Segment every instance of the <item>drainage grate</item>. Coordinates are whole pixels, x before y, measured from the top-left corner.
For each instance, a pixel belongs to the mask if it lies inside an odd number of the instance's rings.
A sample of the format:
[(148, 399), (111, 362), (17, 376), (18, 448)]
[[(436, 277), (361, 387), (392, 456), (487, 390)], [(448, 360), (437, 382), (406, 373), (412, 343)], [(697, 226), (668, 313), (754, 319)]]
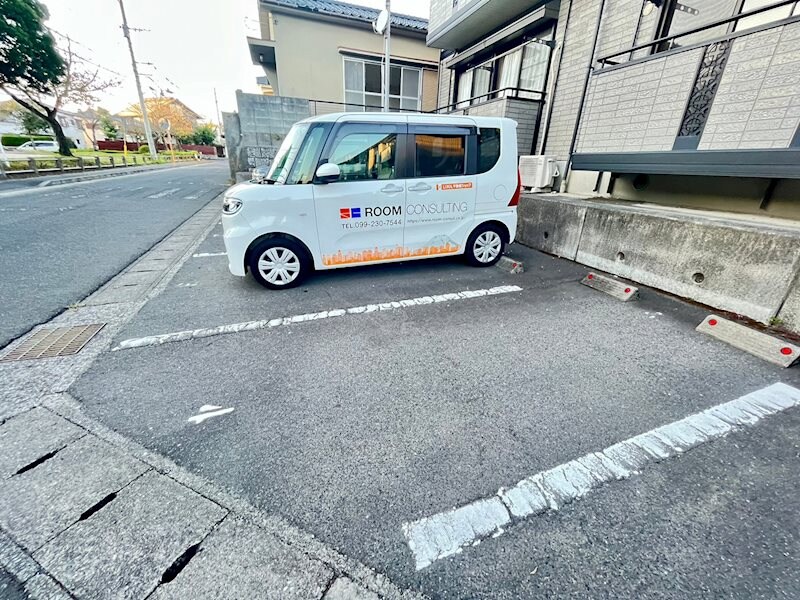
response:
[(66, 356), (78, 353), (86, 344), (95, 335), (104, 327), (106, 323), (93, 324), (68, 327), (42, 328), (37, 330), (12, 351), (0, 358), (0, 362), (5, 362)]

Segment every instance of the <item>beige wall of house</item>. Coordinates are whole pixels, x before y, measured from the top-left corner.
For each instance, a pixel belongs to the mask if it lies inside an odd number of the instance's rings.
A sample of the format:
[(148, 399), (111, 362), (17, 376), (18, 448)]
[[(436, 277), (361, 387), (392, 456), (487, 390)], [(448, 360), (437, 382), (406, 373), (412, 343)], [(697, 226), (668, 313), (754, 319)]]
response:
[[(383, 51), (383, 38), (366, 28), (355, 27), (273, 11), (270, 21), (269, 11), (261, 10), (261, 23), (271, 22), (271, 31), (275, 44), (278, 86), (279, 94), (283, 96), (344, 102), (343, 57), (340, 50), (346, 50), (381, 55)], [(398, 30), (391, 37), (391, 54), (393, 58), (429, 62), (431, 67), (423, 71), (422, 110), (435, 110), (438, 90), (438, 78), (436, 65), (439, 57), (439, 50), (425, 46), (425, 38), (404, 37)]]

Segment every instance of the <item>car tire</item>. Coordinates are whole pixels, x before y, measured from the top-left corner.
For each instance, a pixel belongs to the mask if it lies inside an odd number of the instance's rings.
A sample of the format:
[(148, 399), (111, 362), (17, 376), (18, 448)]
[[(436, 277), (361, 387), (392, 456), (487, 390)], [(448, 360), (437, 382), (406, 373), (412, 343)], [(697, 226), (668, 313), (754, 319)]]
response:
[(473, 266), (478, 267), (488, 267), (494, 265), (500, 260), (505, 248), (505, 233), (500, 226), (491, 223), (487, 223), (476, 228), (468, 238), (465, 254), (468, 263)]
[(254, 279), (266, 288), (274, 290), (287, 289), (297, 286), (306, 278), (312, 269), (312, 261), (305, 247), (294, 239), (281, 236), (267, 238), (256, 244), (248, 254), (247, 265)]

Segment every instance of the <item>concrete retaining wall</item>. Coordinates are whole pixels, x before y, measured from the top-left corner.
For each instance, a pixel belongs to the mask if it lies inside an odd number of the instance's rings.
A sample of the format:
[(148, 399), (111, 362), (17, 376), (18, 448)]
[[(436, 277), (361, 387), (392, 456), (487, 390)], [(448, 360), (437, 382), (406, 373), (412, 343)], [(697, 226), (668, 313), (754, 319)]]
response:
[(743, 315), (766, 324), (777, 315), (790, 330), (800, 332), (800, 285), (797, 278), (800, 265), (800, 229), (784, 228), (720, 216), (700, 215), (685, 211), (645, 207), (631, 207), (619, 204), (566, 198), (562, 196), (541, 196), (527, 195), (520, 201), (519, 242), (549, 253), (568, 258), (606, 272), (726, 311)]
[(309, 101), (301, 98), (247, 94), (238, 89), (236, 93), (238, 113), (223, 113), (223, 120), (225, 128), (227, 152), (231, 167), (232, 179), (237, 180), (237, 174), (248, 173), (253, 167), (271, 164), (279, 147), (292, 125), (296, 122), (310, 116)]

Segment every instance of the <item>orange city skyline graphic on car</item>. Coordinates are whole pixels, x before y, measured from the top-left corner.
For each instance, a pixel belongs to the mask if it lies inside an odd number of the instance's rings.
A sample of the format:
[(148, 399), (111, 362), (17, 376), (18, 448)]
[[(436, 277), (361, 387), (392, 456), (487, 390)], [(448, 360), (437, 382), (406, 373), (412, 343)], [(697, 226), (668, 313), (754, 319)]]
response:
[(457, 253), (461, 246), (449, 240), (436, 245), (427, 245), (417, 248), (410, 248), (399, 246), (388, 248), (376, 248), (357, 251), (342, 252), (340, 249), (336, 254), (324, 255), (322, 259), (324, 265), (329, 266), (344, 265), (407, 258), (413, 258), (426, 256), (445, 255)]

